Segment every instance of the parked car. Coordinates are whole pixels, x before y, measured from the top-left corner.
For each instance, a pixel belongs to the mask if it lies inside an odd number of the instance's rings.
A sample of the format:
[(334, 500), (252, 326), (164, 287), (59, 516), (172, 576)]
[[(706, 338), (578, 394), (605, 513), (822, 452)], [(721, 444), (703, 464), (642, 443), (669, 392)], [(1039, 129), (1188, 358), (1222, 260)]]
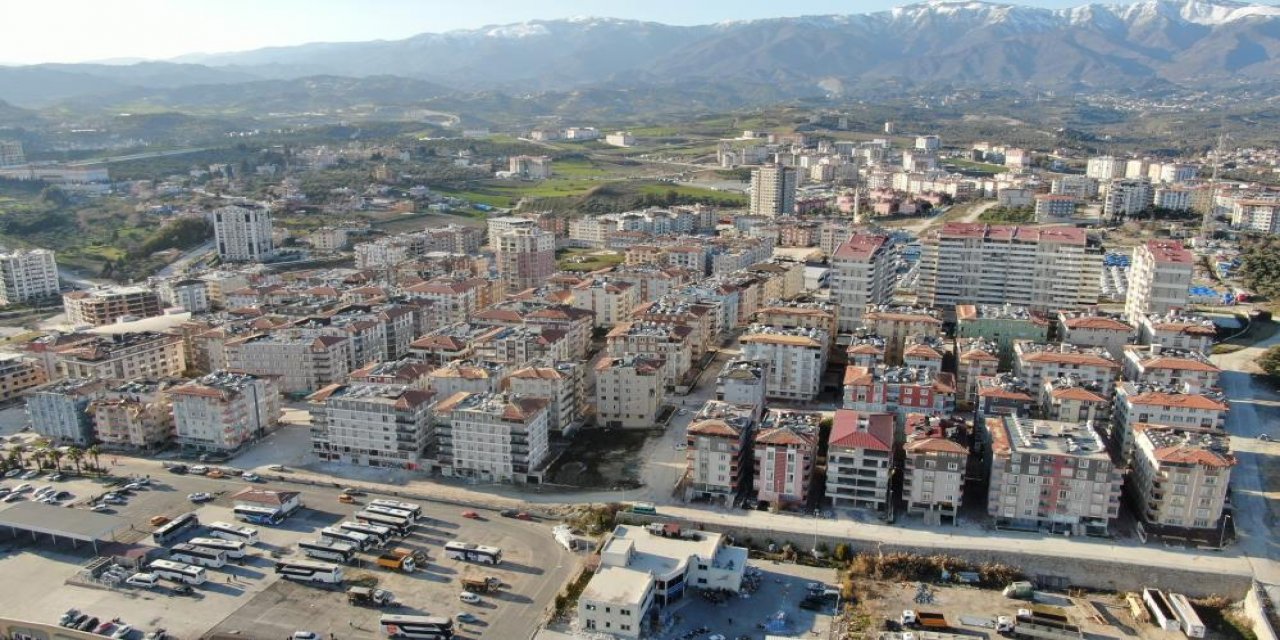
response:
[(49, 480), (54, 481), (60, 481), (64, 479), (64, 475), (61, 473), (55, 473), (49, 476)]
[(159, 584), (160, 577), (153, 573), (135, 573), (125, 580), (126, 584), (137, 587), (146, 588), (152, 588)]
[(76, 629), (80, 631), (91, 631), (97, 628), (100, 622), (98, 618), (94, 616), (90, 616), (87, 620), (77, 625)]
[(261, 477), (256, 474), (251, 472), (246, 472), (241, 475), (243, 480), (250, 482), (257, 482), (261, 481)]
[(472, 604), (477, 604), (481, 602), (481, 597), (473, 592), (464, 591), (459, 594), (459, 600), (465, 603)]
[(111, 509), (110, 505), (103, 503), (98, 503), (90, 507), (90, 511), (99, 513), (104, 512), (112, 510)]
[(309, 631), (295, 631), (292, 635), (292, 640), (321, 640), (321, 636), (315, 632)]
[(128, 637), (133, 632), (133, 626), (126, 624), (122, 624), (116, 628), (110, 637), (115, 640), (122, 640)]
[(188, 466), (180, 464), (175, 464), (166, 468), (171, 473), (180, 475), (185, 474), (189, 471)]
[(30, 480), (36, 478), (40, 476), (40, 470), (30, 470), (21, 474), (21, 479), (26, 480)]
[(349, 494), (340, 494), (337, 498), (339, 502), (350, 504), (354, 503), (355, 501), (354, 497)]
[(207, 471), (205, 474), (208, 478), (219, 479), (224, 478), (226, 474), (220, 469), (215, 468)]
[(23, 499), (23, 494), (15, 492), (10, 494), (4, 498), (4, 502), (15, 502), (19, 500)]
[(474, 511), (464, 511), (461, 515), (465, 518), (478, 520), (480, 517), (478, 513)]
[(269, 470), (279, 472), (286, 472), (289, 470), (285, 466), (277, 464), (267, 466)]
[(479, 622), (479, 618), (476, 616), (468, 612), (460, 612), (455, 615), (455, 618), (458, 622), (472, 624)]
[(166, 516), (162, 515), (157, 515), (149, 519), (149, 524), (154, 527), (158, 527), (170, 522), (170, 518)]
[(354, 487), (347, 487), (343, 489), (343, 494), (354, 496), (363, 496), (367, 493), (358, 488)]
[(5, 478), (13, 478), (18, 476), (24, 473), (24, 470), (21, 468), (17, 468), (7, 471), (4, 475)]
[(23, 493), (32, 489), (32, 486), (28, 483), (22, 483), (12, 488), (12, 493), (18, 494)]
[(194, 474), (203, 475), (209, 473), (209, 467), (202, 465), (198, 465), (190, 467), (189, 471)]
[(205, 492), (196, 492), (188, 495), (188, 499), (192, 502), (198, 503), (207, 502), (213, 500), (213, 496), (209, 493)]

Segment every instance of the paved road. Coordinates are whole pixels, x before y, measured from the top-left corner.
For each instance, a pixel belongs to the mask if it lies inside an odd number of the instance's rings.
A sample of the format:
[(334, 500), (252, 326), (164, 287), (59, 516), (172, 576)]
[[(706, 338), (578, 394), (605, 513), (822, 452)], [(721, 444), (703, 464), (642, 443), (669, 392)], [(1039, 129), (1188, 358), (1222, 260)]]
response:
[[(917, 236), (921, 235), (929, 229), (942, 224), (941, 216), (932, 216), (910, 224), (898, 228), (901, 230), (907, 231)], [(994, 200), (985, 202), (973, 207), (970, 211), (954, 220), (948, 220), (952, 222), (964, 222), (968, 223), (975, 222), (980, 215), (996, 205), (997, 201)]]
[(102, 164), (152, 158), (173, 156), (189, 154), (207, 150), (209, 148), (185, 148), (175, 150), (146, 152), (115, 156), (110, 156), (95, 158), (91, 158), (67, 163), (67, 166), (80, 166)]
[(197, 247), (184, 252), (178, 259), (162, 268), (157, 273), (158, 276), (165, 277), (185, 272), (189, 265), (206, 254), (212, 251), (215, 243), (211, 240)]

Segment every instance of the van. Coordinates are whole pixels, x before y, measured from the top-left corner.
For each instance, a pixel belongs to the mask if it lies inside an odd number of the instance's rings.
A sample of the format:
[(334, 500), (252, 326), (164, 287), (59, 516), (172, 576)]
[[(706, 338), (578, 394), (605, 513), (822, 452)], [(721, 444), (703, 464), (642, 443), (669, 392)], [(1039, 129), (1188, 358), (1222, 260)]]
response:
[(153, 573), (135, 573), (125, 580), (126, 584), (137, 587), (146, 588), (153, 588), (160, 584), (160, 577)]

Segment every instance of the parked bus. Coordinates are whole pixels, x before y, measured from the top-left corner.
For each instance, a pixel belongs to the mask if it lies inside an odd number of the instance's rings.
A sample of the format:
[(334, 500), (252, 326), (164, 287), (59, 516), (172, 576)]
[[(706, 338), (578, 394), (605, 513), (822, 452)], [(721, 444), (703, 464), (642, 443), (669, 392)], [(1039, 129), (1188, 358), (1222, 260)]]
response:
[(657, 513), (657, 509), (652, 503), (644, 502), (637, 502), (630, 507), (629, 511), (633, 513), (649, 515), (653, 515)]
[(406, 535), (412, 531), (414, 527), (413, 523), (407, 518), (403, 517), (366, 511), (361, 511), (352, 515), (356, 520), (390, 528), (397, 536), (402, 536)]
[(204, 537), (198, 537), (190, 540), (188, 544), (198, 547), (220, 550), (224, 552), (228, 559), (239, 559), (245, 557), (247, 554), (248, 545), (243, 542)]
[(283, 521), (284, 515), (279, 510), (264, 507), (244, 506), (236, 506), (234, 509), (234, 514), (236, 518), (253, 524), (268, 525), (276, 525)]
[(349, 563), (354, 557), (356, 553), (356, 547), (348, 543), (340, 542), (328, 542), (322, 541), (299, 541), (299, 548), (307, 557), (343, 563)]
[(453, 636), (453, 623), (449, 618), (437, 616), (383, 614), (380, 619), (380, 626), (383, 633), (392, 638), (420, 638), (432, 640), (451, 640)]
[(502, 553), (500, 548), (479, 545), (454, 541), (445, 543), (445, 552), (447, 557), (464, 561), (495, 565), (501, 563)]
[(184, 583), (190, 585), (199, 585), (205, 583), (208, 574), (204, 568), (167, 560), (154, 560), (148, 564), (149, 570), (160, 577)]
[(415, 520), (422, 518), (422, 509), (420, 505), (413, 503), (402, 502), (385, 499), (374, 499), (367, 502), (368, 507), (381, 507), (395, 509), (410, 512)]
[(208, 525), (209, 531), (209, 536), (225, 540), (238, 541), (251, 546), (256, 544), (259, 541), (258, 530), (251, 527), (244, 527), (232, 523), (220, 522), (214, 522)]
[(219, 550), (187, 544), (180, 544), (174, 546), (169, 553), (171, 559), (188, 564), (210, 568), (219, 568), (226, 565), (227, 559), (225, 552)]
[(376, 513), (386, 515), (403, 518), (407, 520), (411, 523), (416, 522), (417, 516), (414, 512), (393, 507), (378, 505), (371, 505), (366, 505), (365, 511), (372, 513)]
[(330, 584), (342, 583), (344, 577), (341, 567), (327, 563), (307, 561), (280, 561), (275, 563), (275, 572), (287, 579), (303, 582), (314, 582)]
[(394, 533), (390, 527), (361, 522), (345, 521), (336, 525), (338, 529), (353, 532), (365, 534), (375, 539), (375, 544), (380, 545), (386, 544), (393, 536)]
[(195, 513), (191, 512), (178, 516), (156, 529), (153, 533), (153, 539), (156, 544), (160, 546), (167, 546), (183, 535), (191, 528), (199, 525), (199, 520)]
[(374, 543), (374, 539), (367, 534), (330, 527), (321, 529), (320, 533), (322, 541), (337, 542), (350, 544), (360, 550), (364, 550), (370, 548)]

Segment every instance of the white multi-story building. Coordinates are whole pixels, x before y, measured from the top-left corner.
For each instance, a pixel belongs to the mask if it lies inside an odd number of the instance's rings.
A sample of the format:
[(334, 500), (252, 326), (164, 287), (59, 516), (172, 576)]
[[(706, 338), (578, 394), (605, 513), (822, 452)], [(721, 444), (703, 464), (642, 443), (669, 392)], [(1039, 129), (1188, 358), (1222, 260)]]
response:
[(751, 215), (760, 215), (772, 217), (792, 214), (795, 208), (795, 196), (798, 180), (795, 168), (772, 164), (753, 169), (751, 178), (749, 211)]
[(1017, 341), (1014, 346), (1013, 373), (1034, 388), (1048, 381), (1067, 376), (1073, 376), (1084, 382), (1098, 385), (1105, 397), (1110, 397), (1116, 380), (1122, 369), (1122, 364), (1103, 347), (1081, 347), (1068, 343), (1039, 343), (1028, 341)]
[(869, 305), (881, 305), (891, 301), (895, 279), (895, 265), (888, 236), (867, 234), (856, 234), (843, 241), (835, 251), (831, 260), (833, 271), (831, 290), (837, 306), (837, 320), (838, 330), (843, 332), (852, 331), (860, 325)]
[(1059, 341), (1080, 347), (1104, 347), (1112, 357), (1118, 359), (1123, 358), (1124, 346), (1131, 343), (1136, 334), (1134, 327), (1115, 317), (1091, 312), (1059, 312), (1056, 322)]
[(635, 145), (635, 139), (630, 131), (616, 131), (605, 136), (605, 143), (612, 146), (621, 147), (630, 147)]
[(761, 325), (753, 325), (740, 337), (743, 358), (768, 362), (768, 378), (766, 384), (766, 394), (771, 398), (798, 400), (813, 400), (822, 390), (821, 380), (826, 367), (829, 338), (825, 330), (812, 328), (783, 328)]
[(1055, 177), (1051, 182), (1050, 194), (1071, 196), (1081, 200), (1096, 198), (1099, 192), (1099, 180), (1093, 177), (1074, 175)]
[(25, 164), (25, 156), (22, 144), (18, 141), (4, 140), (0, 140), (0, 167), (8, 167), (17, 166)]
[(366, 466), (413, 470), (418, 468), (419, 462), (431, 439), (434, 427), (430, 407), (434, 394), (422, 389), (401, 385), (375, 384), (335, 385), (320, 390), (310, 397), (312, 448), (319, 459)]
[(939, 150), (941, 146), (941, 140), (939, 136), (935, 135), (925, 135), (921, 136), (917, 136), (913, 147), (918, 150), (930, 152), (935, 152)]
[(274, 253), (272, 216), (269, 208), (263, 204), (248, 204), (232, 205), (213, 210), (212, 215), (216, 247), (220, 258), (226, 262), (261, 262), (271, 257)]
[(511, 393), (521, 396), (545, 398), (549, 401), (549, 430), (560, 435), (568, 435), (581, 425), (586, 412), (585, 369), (581, 362), (558, 361), (550, 363), (532, 363), (511, 373), (507, 378), (507, 388)]
[(1154, 193), (1150, 180), (1143, 179), (1116, 179), (1107, 184), (1104, 200), (1103, 215), (1109, 219), (1117, 219), (1137, 216), (1151, 206), (1154, 200)]
[(1091, 243), (1084, 229), (1069, 227), (1029, 227), (948, 222), (942, 229), (924, 238), (919, 265), (920, 303), (934, 307), (964, 304), (1011, 304), (1042, 312), (1086, 307), (1097, 304), (1103, 256), (1101, 248)]
[(273, 377), (261, 377), (249, 374), (218, 371), (199, 378), (169, 391), (173, 406), (175, 432), (178, 444), (187, 451), (233, 451), (265, 434), (267, 429), (278, 422), (281, 415), (280, 392)]
[(992, 452), (988, 498), (988, 513), (1002, 527), (1038, 530), (1075, 535), (1107, 535), (1110, 522), (1118, 516), (1124, 471), (1113, 463), (1102, 437), (1091, 424), (1038, 420), (1013, 415), (986, 419), (986, 426), (991, 442)]
[(58, 295), (60, 291), (58, 272), (54, 252), (42, 248), (28, 251), (16, 251), (0, 253), (0, 304), (10, 304), (53, 297)]
[(515, 229), (499, 235), (495, 248), (498, 273), (505, 285), (508, 294), (540, 286), (556, 271), (555, 252), (555, 238), (553, 234), (536, 227), (531, 229)]
[(55, 349), (53, 358), (59, 377), (112, 380), (136, 380), (180, 375), (185, 369), (184, 345), (181, 336), (150, 332), (138, 332), (104, 335), (78, 341), (65, 347)]
[(205, 280), (191, 278), (189, 279), (178, 279), (162, 281), (157, 288), (162, 302), (168, 307), (178, 307), (193, 313), (203, 313), (211, 310), (211, 301), (209, 295), (209, 285)]
[(767, 395), (768, 362), (744, 359), (732, 359), (727, 362), (717, 378), (717, 400), (732, 404), (754, 406), (754, 419), (758, 422), (762, 417)]
[(1087, 177), (1103, 181), (1124, 177), (1126, 172), (1127, 162), (1123, 159), (1118, 159), (1112, 156), (1100, 156), (1091, 158), (1087, 161), (1086, 172)]
[(473, 394), (460, 392), (438, 402), (432, 407), (437, 419), (438, 461), (446, 475), (469, 477), (492, 482), (539, 482), (549, 457), (547, 399), (509, 394)]
[(1195, 255), (1176, 240), (1150, 240), (1134, 248), (1132, 265), (1129, 271), (1129, 283), (1125, 306), (1125, 319), (1137, 325), (1147, 314), (1163, 314), (1187, 308), (1189, 301), (1189, 293), (1195, 270)]
[(632, 311), (641, 304), (640, 288), (629, 282), (600, 277), (575, 286), (572, 290), (571, 306), (593, 312), (595, 326), (603, 328), (612, 327), (629, 319)]
[(1236, 458), (1230, 453), (1229, 438), (1223, 432), (1190, 428), (1178, 428), (1152, 424), (1136, 425), (1134, 454), (1129, 482), (1136, 504), (1138, 517), (1147, 534), (1171, 534), (1184, 538), (1188, 532), (1204, 541), (1222, 544), (1224, 538), (1218, 533), (1227, 498), (1232, 467), (1236, 464)]
[(828, 456), (826, 480), (826, 496), (836, 508), (848, 507), (886, 510), (890, 497), (890, 481), (894, 468), (895, 417), (888, 413), (862, 413), (847, 409), (835, 410), (833, 425), (828, 440)]
[(672, 387), (682, 384), (686, 373), (690, 370), (692, 349), (689, 343), (692, 329), (686, 326), (663, 324), (648, 322), (631, 322), (619, 324), (606, 337), (606, 348), (609, 355), (619, 358), (632, 354), (661, 359), (665, 362), (663, 377), (667, 386)]
[(1137, 424), (1156, 424), (1179, 428), (1188, 428), (1209, 431), (1223, 431), (1229, 406), (1224, 395), (1216, 391), (1200, 390), (1190, 386), (1174, 386), (1145, 383), (1124, 382), (1117, 385), (1113, 405), (1111, 434), (1115, 449), (1121, 454), (1123, 460), (1129, 461), (1133, 453), (1134, 435)]
[(1154, 189), (1153, 196), (1153, 206), (1174, 211), (1190, 211), (1193, 207), (1195, 191), (1189, 187), (1174, 185), (1162, 185)]
[(1231, 203), (1231, 224), (1234, 228), (1261, 232), (1267, 234), (1274, 234), (1280, 231), (1280, 199), (1259, 199), (1238, 199)]
[(1126, 350), (1124, 364), (1124, 376), (1126, 380), (1142, 383), (1151, 383), (1175, 386), (1187, 386), (1197, 389), (1210, 389), (1218, 387), (1221, 369), (1212, 363), (1205, 353), (1197, 350), (1180, 349), (1152, 345), (1148, 346), (1129, 346)]
[(665, 400), (664, 362), (660, 357), (628, 355), (623, 357), (603, 357), (596, 367), (596, 421), (598, 426), (610, 428), (653, 428)]
[(26, 413), (33, 431), (59, 445), (88, 445), (95, 440), (92, 417), (88, 412), (89, 405), (104, 393), (105, 387), (103, 381), (88, 379), (69, 379), (55, 382), (33, 389), (25, 394)]
[(530, 230), (538, 228), (535, 219), (518, 216), (496, 216), (486, 219), (488, 246), (496, 251), (499, 245), (499, 238), (507, 233), (519, 230)]
[(114, 323), (123, 319), (140, 319), (161, 315), (163, 311), (158, 295), (150, 288), (139, 286), (104, 286), (92, 289), (69, 292), (63, 296), (63, 303), (69, 325), (79, 325), (100, 326)]
[(552, 174), (552, 159), (548, 156), (536, 156), (520, 155), (510, 157), (508, 164), (510, 173), (517, 178), (527, 180), (541, 180), (550, 178)]
[(1034, 212), (1036, 222), (1041, 223), (1059, 222), (1065, 219), (1069, 219), (1075, 216), (1078, 201), (1075, 196), (1050, 194), (1037, 194), (1034, 198), (1035, 205)]
[(1185, 349), (1207, 352), (1212, 348), (1217, 332), (1214, 322), (1203, 315), (1172, 313), (1161, 315), (1148, 315), (1139, 322), (1139, 343), (1146, 345), (1157, 345), (1164, 348)]
[(331, 384), (342, 382), (351, 370), (352, 354), (352, 341), (347, 337), (326, 334), (314, 329), (294, 328), (263, 334), (255, 334), (225, 342), (224, 352), (227, 369), (272, 377), (282, 393), (310, 393)]
[(686, 430), (687, 448), (687, 479), (685, 483), (686, 499), (713, 499), (730, 504), (744, 487), (751, 473), (751, 442), (757, 420), (755, 406), (709, 400), (690, 422)]

